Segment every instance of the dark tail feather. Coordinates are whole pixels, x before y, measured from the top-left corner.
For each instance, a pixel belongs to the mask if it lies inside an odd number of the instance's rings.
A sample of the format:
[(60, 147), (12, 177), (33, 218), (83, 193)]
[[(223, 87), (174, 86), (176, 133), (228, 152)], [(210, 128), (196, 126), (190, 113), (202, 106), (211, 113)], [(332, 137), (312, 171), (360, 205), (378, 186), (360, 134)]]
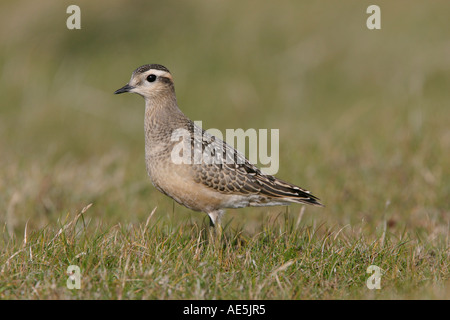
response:
[(261, 181), (261, 193), (274, 198), (279, 198), (289, 202), (310, 204), (312, 205), (324, 207), (319, 198), (311, 194), (310, 192), (299, 187), (271, 176), (272, 179), (263, 179), (266, 181)]

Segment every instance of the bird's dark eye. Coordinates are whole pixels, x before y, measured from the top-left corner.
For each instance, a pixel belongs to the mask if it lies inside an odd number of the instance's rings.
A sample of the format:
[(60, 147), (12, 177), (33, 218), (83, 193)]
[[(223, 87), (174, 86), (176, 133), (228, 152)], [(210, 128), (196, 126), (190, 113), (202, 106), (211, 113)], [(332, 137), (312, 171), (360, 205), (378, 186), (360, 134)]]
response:
[(154, 82), (156, 79), (157, 78), (156, 75), (152, 74), (151, 74), (145, 79), (149, 82)]

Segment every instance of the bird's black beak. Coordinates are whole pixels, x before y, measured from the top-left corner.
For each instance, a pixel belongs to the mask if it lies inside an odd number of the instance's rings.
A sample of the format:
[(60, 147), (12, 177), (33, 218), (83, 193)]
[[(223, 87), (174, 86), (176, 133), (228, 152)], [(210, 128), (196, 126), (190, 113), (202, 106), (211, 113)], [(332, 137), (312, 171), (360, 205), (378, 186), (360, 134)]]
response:
[(119, 94), (129, 92), (130, 90), (134, 89), (134, 87), (129, 85), (130, 84), (126, 84), (126, 85), (119, 89), (114, 92), (114, 94)]

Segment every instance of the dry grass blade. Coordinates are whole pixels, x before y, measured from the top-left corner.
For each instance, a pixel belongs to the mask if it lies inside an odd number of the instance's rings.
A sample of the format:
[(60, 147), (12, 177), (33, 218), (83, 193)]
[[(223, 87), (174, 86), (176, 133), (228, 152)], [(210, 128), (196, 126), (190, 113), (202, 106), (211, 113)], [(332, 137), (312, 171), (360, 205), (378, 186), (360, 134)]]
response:
[(77, 222), (80, 217), (92, 206), (92, 203), (90, 203), (82, 209), (80, 213), (77, 214), (73, 220), (66, 224), (61, 228), (60, 229), (52, 239), (50, 242), (50, 243), (55, 241), (63, 232), (73, 224)]

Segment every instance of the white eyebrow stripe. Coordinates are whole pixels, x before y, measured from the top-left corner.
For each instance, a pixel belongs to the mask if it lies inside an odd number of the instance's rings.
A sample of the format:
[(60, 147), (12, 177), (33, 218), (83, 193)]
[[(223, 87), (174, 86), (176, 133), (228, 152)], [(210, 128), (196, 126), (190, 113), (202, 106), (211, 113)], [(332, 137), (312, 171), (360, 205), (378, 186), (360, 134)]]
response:
[(161, 70), (153, 69), (151, 69), (146, 72), (146, 74), (147, 76), (151, 74), (153, 74), (157, 76), (161, 76), (166, 77), (172, 79), (172, 78), (171, 74), (165, 71)]

